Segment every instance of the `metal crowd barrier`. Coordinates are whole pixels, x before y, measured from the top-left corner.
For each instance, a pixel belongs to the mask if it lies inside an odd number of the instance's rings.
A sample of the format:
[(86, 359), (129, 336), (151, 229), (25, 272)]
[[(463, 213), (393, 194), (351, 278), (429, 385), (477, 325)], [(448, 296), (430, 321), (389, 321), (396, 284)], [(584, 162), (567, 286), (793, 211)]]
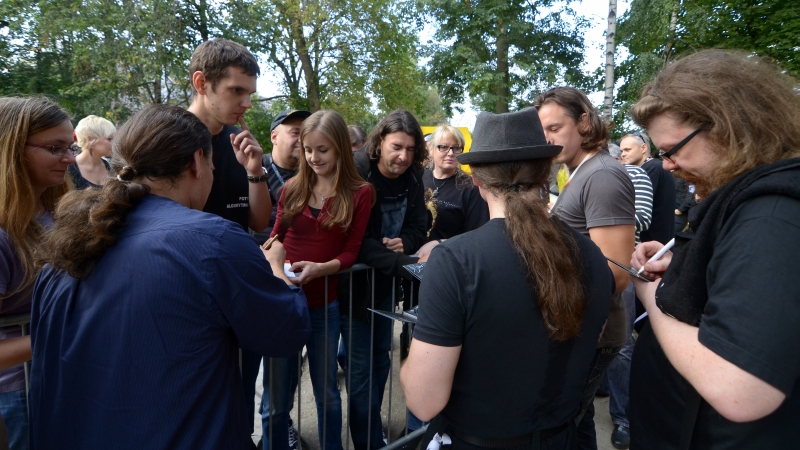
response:
[[(390, 362), (388, 384), (388, 413), (387, 424), (389, 428), (387, 435), (387, 450), (399, 449), (424, 433), (427, 425), (409, 434), (407, 422), (402, 437), (393, 442), (391, 434), (392, 412), (392, 392), (395, 384), (394, 375), (394, 320), (391, 324), (392, 341), (389, 358)], [(29, 335), (30, 314), (19, 314), (0, 318), (0, 327), (17, 325), (21, 326), (23, 336)], [(370, 307), (375, 309), (375, 269), (362, 264), (357, 264), (352, 267), (329, 276), (337, 276), (346, 273), (352, 273), (367, 270), (369, 274), (371, 289)], [(298, 358), (298, 381), (296, 406), (298, 419), (296, 425), (299, 438), (302, 428), (302, 372), (303, 358)], [(348, 394), (347, 403), (342, 405), (343, 420), (342, 425), (346, 432), (346, 437), (343, 443), (346, 450), (350, 449), (350, 440), (349, 414), (351, 398)], [(24, 367), (26, 396), (29, 392), (30, 386), (30, 362), (25, 362)], [(398, 277), (392, 280), (392, 306), (393, 310), (397, 309), (398, 301), (396, 297)], [(403, 309), (410, 309), (417, 305), (414, 297), (414, 288), (404, 293), (408, 298), (409, 304)], [(353, 310), (353, 278), (349, 277), (350, 286), (349, 311)], [(374, 343), (371, 339), (370, 346), (370, 374), (373, 372), (373, 353)], [(328, 295), (327, 291), (329, 275), (325, 276), (325, 308), (328, 308)], [(351, 391), (351, 379), (350, 372), (346, 371), (346, 377), (347, 393)], [(371, 442), (371, 417), (372, 411), (370, 409), (368, 423), (368, 442)], [(372, 406), (372, 377), (370, 377), (368, 405)], [(323, 412), (323, 430), (327, 429), (327, 413)], [(347, 357), (348, 367), (352, 367), (352, 352), (348, 352)], [(325, 313), (325, 335), (327, 340), (328, 322), (328, 315)], [(352, 333), (350, 333), (347, 348), (352, 348)], [(327, 411), (327, 395), (323, 402), (323, 411)], [(348, 317), (350, 329), (352, 329), (352, 312)], [(374, 334), (374, 321), (371, 321), (370, 334)], [(320, 442), (322, 450), (326, 450), (324, 440)], [(328, 362), (326, 353), (323, 367), (327, 367)], [(328, 386), (323, 386), (324, 393)], [(268, 405), (271, 412), (273, 405)], [(271, 443), (272, 436), (267, 437)], [(343, 299), (339, 299), (340, 305)]]
[[(391, 321), (391, 332), (392, 338), (389, 353), (389, 365), (387, 417), (386, 450), (393, 450), (402, 448), (421, 437), (427, 429), (427, 423), (419, 429), (409, 433), (407, 420), (401, 437), (392, 442), (392, 393), (395, 386), (394, 368), (395, 363), (394, 358), (395, 347), (394, 340), (395, 322)], [(345, 370), (345, 381), (347, 397), (347, 402), (342, 404), (342, 426), (346, 433), (342, 443), (346, 450), (350, 450), (351, 436), (349, 416), (351, 397), (351, 370)], [(329, 276), (339, 276), (340, 274), (367, 271), (371, 289), (370, 298), (370, 308), (376, 309), (375, 286), (375, 269), (363, 264), (357, 264), (352, 267)], [(299, 438), (303, 430), (301, 405), (303, 400), (302, 373), (303, 358), (298, 358), (298, 382), (295, 407), (297, 411), (297, 420), (295, 424)], [(372, 442), (371, 430), (372, 410), (372, 395), (374, 342), (372, 338), (369, 345), (369, 359), (370, 375), (368, 388), (369, 392), (368, 402), (370, 406), (367, 427), (367, 442)], [(344, 301), (348, 301), (350, 314), (340, 316), (342, 328), (345, 320), (349, 321), (349, 327), (352, 331), (353, 292), (353, 277), (348, 278), (350, 296), (346, 299), (338, 299), (340, 307)], [(403, 305), (406, 310), (416, 306), (415, 291), (413, 287), (404, 292)], [(397, 297), (399, 277), (394, 277), (392, 281), (391, 303), (393, 312), (397, 309), (399, 301)], [(327, 396), (324, 396), (323, 402), (322, 427), (324, 436), (327, 429)], [(272, 442), (272, 423), (270, 418), (270, 431), (269, 436), (261, 436), (266, 448), (266, 442)], [(328, 276), (325, 276), (325, 308), (328, 308)], [(352, 367), (352, 351), (347, 351), (347, 368)], [(319, 440), (320, 450), (325, 450), (325, 443), (321, 436), (314, 436)], [(328, 338), (328, 314), (324, 314), (325, 320), (325, 337)], [(352, 348), (352, 333), (351, 332), (346, 346), (347, 350)], [(374, 337), (374, 321), (370, 321), (370, 336)], [(270, 395), (270, 405), (266, 405), (270, 411), (274, 411), (272, 403), (274, 396)], [(327, 392), (327, 377), (322, 377), (325, 381), (322, 391)], [(328, 356), (326, 352), (323, 367), (328, 367)], [(302, 446), (304, 441), (298, 438), (298, 445)], [(309, 443), (309, 447), (316, 448), (316, 443)], [(265, 366), (264, 377), (269, 377)], [(307, 395), (313, 396), (313, 391)], [(386, 396), (383, 403), (387, 403)], [(411, 283), (405, 283), (407, 287)], [(270, 379), (270, 388), (272, 383)]]

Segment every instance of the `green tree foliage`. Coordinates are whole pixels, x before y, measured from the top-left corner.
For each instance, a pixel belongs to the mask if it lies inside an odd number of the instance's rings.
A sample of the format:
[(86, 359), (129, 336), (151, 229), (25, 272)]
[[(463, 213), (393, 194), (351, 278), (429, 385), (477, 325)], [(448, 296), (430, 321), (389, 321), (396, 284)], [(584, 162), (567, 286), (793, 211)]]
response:
[(463, 103), (467, 94), (474, 105), (485, 111), (506, 112), (511, 104), (517, 108), (528, 105), (537, 91), (562, 83), (587, 88), (590, 80), (581, 71), (584, 49), (583, 33), (588, 23), (566, 5), (556, 10), (557, 2), (550, 0), (419, 0), (436, 28), (435, 41), (428, 46), (429, 66), (428, 77), (438, 87), (449, 115), (454, 104)]
[(284, 96), (291, 107), (314, 111), (325, 108), (338, 110), (348, 122), (368, 127), (376, 121), (376, 113), (383, 114), (397, 108), (406, 109), (417, 115), (430, 115), (430, 98), (422, 70), (417, 65), (417, 31), (409, 17), (414, 17), (413, 4), (398, 0), (378, 0), (367, 2), (355, 0), (286, 0), (231, 1), (231, 21), (225, 35), (237, 36), (253, 50), (266, 56), (266, 60), (279, 76)]
[(16, 11), (13, 28), (14, 34), (8, 38), (11, 43), (20, 42), (10, 56), (16, 74), (32, 71), (37, 75), (26, 86), (19, 83), (4, 86), (4, 93), (44, 93), (53, 96), (78, 118), (88, 114), (101, 114), (117, 122), (146, 104), (165, 103), (188, 105), (191, 93), (187, 71), (188, 61), (194, 48), (212, 33), (210, 18), (214, 13), (204, 0), (175, 1), (159, 0), (120, 1), (116, 0), (52, 0), (33, 2), (3, 0), (3, 7)]
[(626, 120), (631, 106), (637, 101), (643, 87), (670, 61), (701, 49), (710, 48), (740, 49), (772, 60), (794, 77), (800, 77), (800, 2), (780, 0), (745, 0), (741, 1), (697, 0), (686, 2), (679, 0), (633, 0), (629, 10), (620, 21), (617, 35), (631, 55), (617, 67), (619, 76), (624, 82), (615, 99), (615, 134), (619, 136), (634, 125)]

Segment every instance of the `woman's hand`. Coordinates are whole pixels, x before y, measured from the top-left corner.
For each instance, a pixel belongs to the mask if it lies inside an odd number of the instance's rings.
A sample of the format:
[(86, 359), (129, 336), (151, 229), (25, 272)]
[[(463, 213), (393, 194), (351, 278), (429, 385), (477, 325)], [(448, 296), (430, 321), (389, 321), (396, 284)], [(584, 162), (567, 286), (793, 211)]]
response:
[(322, 264), (306, 261), (300, 261), (292, 264), (290, 271), (295, 273), (295, 277), (290, 280), (297, 285), (303, 285), (316, 278), (320, 277), (322, 274)]
[(647, 262), (650, 258), (656, 254), (664, 245), (657, 241), (649, 241), (636, 246), (631, 259), (631, 267), (638, 270), (644, 265), (645, 269), (643, 274), (651, 278), (661, 278), (671, 262), (672, 252), (668, 250), (659, 260), (652, 262)]
[(432, 241), (428, 242), (422, 246), (420, 248), (416, 253), (418, 256), (422, 257), (428, 255), (432, 250), (432, 249), (440, 243), (437, 239)]

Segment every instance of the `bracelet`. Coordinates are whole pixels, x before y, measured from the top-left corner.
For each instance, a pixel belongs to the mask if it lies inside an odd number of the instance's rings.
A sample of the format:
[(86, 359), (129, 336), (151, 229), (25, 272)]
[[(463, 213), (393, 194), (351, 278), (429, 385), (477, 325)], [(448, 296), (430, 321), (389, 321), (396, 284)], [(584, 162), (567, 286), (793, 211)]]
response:
[(247, 175), (247, 180), (251, 183), (257, 183), (264, 182), (268, 181), (268, 176), (265, 170), (263, 175), (257, 176), (253, 176)]

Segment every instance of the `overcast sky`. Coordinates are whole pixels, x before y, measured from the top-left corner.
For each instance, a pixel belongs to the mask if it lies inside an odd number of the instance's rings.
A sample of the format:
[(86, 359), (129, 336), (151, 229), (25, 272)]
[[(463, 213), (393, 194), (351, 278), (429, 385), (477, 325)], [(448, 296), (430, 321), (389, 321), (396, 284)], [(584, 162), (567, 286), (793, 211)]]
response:
[[(603, 0), (582, 0), (572, 5), (592, 22), (585, 36), (586, 42), (585, 71), (589, 73), (604, 64), (605, 58), (605, 32), (607, 28), (608, 2)], [(279, 79), (274, 76), (271, 69), (262, 64), (262, 74), (259, 78), (257, 88), (260, 95), (266, 97), (278, 94)], [(468, 103), (463, 114), (455, 113), (451, 121), (451, 125), (473, 128), (477, 112), (473, 110)], [(617, 0), (617, 15), (621, 16), (630, 6), (630, 0)], [(596, 105), (602, 103), (604, 93), (600, 92), (589, 96)], [(616, 59), (620, 62), (620, 56), (625, 57), (618, 54)], [(428, 38), (422, 38), (423, 43)]]

